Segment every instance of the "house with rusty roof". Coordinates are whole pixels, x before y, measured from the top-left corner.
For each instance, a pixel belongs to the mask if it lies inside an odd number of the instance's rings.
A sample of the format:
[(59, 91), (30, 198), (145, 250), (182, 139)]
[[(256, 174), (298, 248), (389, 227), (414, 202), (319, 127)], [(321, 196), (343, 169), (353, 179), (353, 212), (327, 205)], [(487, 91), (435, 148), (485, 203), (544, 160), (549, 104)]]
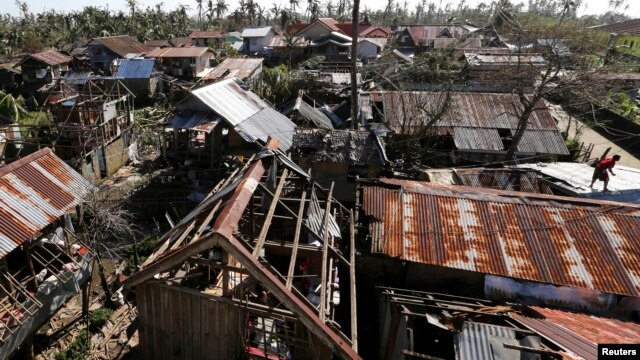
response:
[(21, 91), (23, 96), (28, 97), (33, 96), (41, 88), (46, 85), (53, 83), (67, 71), (69, 70), (69, 64), (73, 58), (54, 50), (49, 50), (24, 56), (15, 66), (20, 66), (22, 75), (22, 82)]
[(108, 75), (112, 75), (112, 62), (116, 59), (123, 58), (128, 54), (142, 55), (151, 50), (149, 47), (141, 43), (136, 39), (128, 35), (121, 35), (119, 36), (114, 36), (93, 38), (87, 45), (88, 49), (90, 68), (95, 71), (100, 71)]
[(315, 179), (324, 186), (335, 183), (334, 196), (341, 201), (352, 203), (355, 201), (356, 185), (354, 179), (358, 177), (367, 178), (376, 178), (381, 174), (388, 162), (384, 141), (372, 131), (340, 130), (298, 128), (293, 135), (292, 158), (300, 167), (314, 174)]
[[(368, 93), (360, 102), (361, 112), (372, 114), (370, 121), (383, 123), (392, 131), (397, 139), (419, 136), (425, 144), (428, 144), (438, 151), (453, 151), (454, 161), (465, 160), (485, 163), (490, 162), (501, 161), (509, 147), (519, 119), (517, 113), (522, 106), (519, 101), (517, 95), (504, 93), (416, 91), (378, 91)], [(560, 156), (569, 154), (567, 147), (555, 121), (551, 115), (544, 100), (540, 100), (538, 105), (529, 117), (529, 125), (517, 148), (516, 154), (532, 163), (536, 159), (556, 159)]]
[(483, 53), (481, 48), (479, 52), (469, 53), (465, 53), (462, 63), (462, 70), (467, 80), (467, 84), (472, 91), (490, 91), (511, 92), (515, 89), (522, 88), (532, 91), (535, 82), (540, 73), (549, 64), (541, 54), (527, 53), (519, 53), (501, 54)]
[(266, 46), (265, 53), (265, 58), (274, 63), (290, 63), (295, 64), (306, 59), (308, 56), (308, 48), (311, 41), (300, 36), (276, 35), (271, 38), (270, 39)]
[(192, 31), (188, 37), (191, 39), (191, 46), (196, 47), (201, 47), (218, 46), (224, 42), (228, 34), (223, 31), (204, 31), (196, 30)]
[(369, 253), (361, 262), (371, 276), (385, 272), (399, 287), (410, 288), (517, 303), (532, 303), (594, 314), (615, 314), (629, 320), (637, 316), (640, 285), (636, 276), (640, 262), (640, 235), (631, 230), (640, 226), (640, 207), (631, 204), (539, 194), (392, 179), (381, 179), (377, 181), (363, 181), (359, 189), (357, 208), (360, 228), (359, 239), (365, 244), (361, 250)]
[(293, 122), (273, 108), (255, 93), (243, 82), (234, 78), (219, 81), (190, 91), (190, 95), (176, 107), (166, 120), (169, 149), (168, 156), (185, 158), (211, 166), (225, 155), (252, 156), (270, 137), (277, 141), (280, 149), (285, 152), (289, 151), (296, 126)]
[(262, 67), (264, 59), (262, 58), (227, 58), (214, 68), (213, 68), (201, 77), (204, 82), (214, 82), (225, 79), (236, 78), (248, 84), (252, 87), (260, 86), (261, 81)]
[[(286, 29), (285, 33), (298, 36), (304, 37), (310, 40), (316, 40), (333, 32), (337, 31), (348, 36), (352, 36), (353, 32), (353, 26), (352, 22), (341, 23), (331, 18), (317, 18), (314, 22), (308, 23), (291, 24)], [(358, 23), (358, 38), (387, 38), (390, 32), (390, 29), (373, 26), (366, 17)]]
[(176, 47), (172, 48), (157, 48), (147, 53), (144, 57), (155, 59), (164, 74), (183, 79), (191, 80), (195, 79), (204, 71), (210, 68), (210, 61), (213, 56), (213, 52), (207, 47), (187, 47), (181, 48)]
[(50, 149), (46, 148), (0, 168), (0, 224), (0, 323), (0, 358), (8, 359), (34, 334), (72, 297), (82, 291), (88, 291), (86, 284), (90, 278), (93, 256), (91, 251), (74, 232), (70, 216), (83, 201), (84, 197), (92, 191), (92, 185), (63, 161), (52, 153)]
[(441, 49), (454, 44), (465, 40), (469, 37), (473, 37), (473, 34), (479, 29), (465, 25), (453, 25), (445, 24), (441, 25), (433, 24), (428, 25), (401, 25), (395, 28), (390, 41), (394, 46), (400, 49), (410, 50), (416, 53), (420, 53), (428, 49)]
[(140, 351), (144, 357), (157, 359), (205, 357), (227, 359), (247, 358), (360, 359), (358, 352), (356, 290), (354, 232), (354, 219), (351, 213), (333, 197), (334, 186), (324, 189), (280, 151), (276, 143), (268, 141), (262, 150), (213, 189), (197, 207), (159, 239), (155, 250), (140, 268), (124, 282), (125, 289), (134, 289), (137, 298)]

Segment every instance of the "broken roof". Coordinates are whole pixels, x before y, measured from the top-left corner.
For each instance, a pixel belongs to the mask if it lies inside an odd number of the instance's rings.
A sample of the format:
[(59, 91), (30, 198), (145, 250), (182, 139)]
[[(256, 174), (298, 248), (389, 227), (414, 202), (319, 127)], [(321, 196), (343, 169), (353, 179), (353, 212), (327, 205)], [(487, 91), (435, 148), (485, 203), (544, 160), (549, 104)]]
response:
[(593, 174), (594, 168), (585, 163), (559, 162), (555, 163), (538, 163), (515, 165), (512, 167), (522, 169), (530, 169), (534, 171), (538, 171), (546, 177), (546, 182), (555, 189), (569, 195), (585, 198), (614, 201), (627, 202), (640, 204), (640, 169), (615, 165), (615, 169), (616, 177), (609, 183), (608, 188), (612, 191), (606, 192), (594, 190), (589, 187)]
[(423, 170), (421, 177), (430, 182), (446, 185), (462, 185), (472, 187), (502, 190), (530, 192), (531, 193), (554, 194), (546, 183), (546, 179), (535, 170), (502, 168), (451, 168), (449, 169), (429, 169)]
[(407, 31), (410, 35), (416, 45), (425, 45), (431, 40), (443, 37), (450, 37), (458, 39), (467, 34), (470, 33), (470, 30), (460, 25), (403, 25), (397, 28), (398, 30)]
[(171, 47), (169, 48), (157, 48), (153, 50), (146, 54), (146, 57), (155, 58), (187, 58), (200, 57), (206, 53), (212, 51), (207, 47)]
[[(247, 242), (238, 231), (241, 219), (256, 207), (260, 208), (260, 200), (255, 204), (255, 196), (267, 197), (272, 196), (266, 203), (267, 208), (283, 210), (287, 205), (279, 198), (288, 174), (309, 192), (320, 190), (305, 172), (292, 162), (281, 152), (272, 148), (273, 144), (268, 144), (266, 149), (214, 189), (195, 209), (159, 240), (160, 246), (142, 268), (126, 280), (125, 287), (132, 287), (151, 279), (157, 274), (165, 273), (215, 246), (219, 247), (234, 259), (243, 269), (242, 273), (247, 274), (258, 281), (289, 310), (321, 341), (336, 355), (344, 359), (359, 359), (358, 355), (351, 347), (349, 340), (336, 329), (328, 325), (322, 311), (313, 306), (268, 264), (268, 257), (260, 256), (260, 250), (269, 243), (261, 234), (256, 242)], [(329, 245), (329, 240), (321, 235), (308, 233), (310, 228), (294, 211), (293, 225), (299, 226), (304, 230), (302, 239), (309, 235), (326, 239), (324, 251), (330, 251), (332, 258), (339, 255), (333, 245)], [(270, 195), (269, 179), (280, 179), (277, 190)], [(332, 201), (326, 206), (329, 211), (324, 214), (336, 214), (331, 208), (341, 209), (337, 202)], [(272, 220), (266, 217), (261, 228), (268, 230)], [(281, 197), (294, 195), (285, 191)], [(277, 243), (286, 241), (276, 236)], [(281, 176), (275, 172), (280, 168)], [(334, 239), (335, 243), (339, 243), (340, 239)], [(343, 216), (341, 211), (337, 216)], [(319, 249), (315, 248), (316, 255)]]
[(54, 50), (50, 50), (37, 53), (26, 55), (16, 66), (20, 65), (24, 63), (29, 60), (34, 60), (38, 62), (46, 64), (51, 66), (71, 62), (72, 58), (66, 55)]
[(84, 178), (58, 157), (47, 147), (1, 168), (0, 169), (0, 257), (4, 257), (15, 248), (32, 239), (36, 234), (75, 207), (93, 188), (90, 182)]
[(123, 35), (119, 36), (104, 37), (94, 38), (88, 45), (101, 45), (105, 47), (116, 54), (120, 56), (124, 56), (131, 53), (137, 54), (144, 53), (150, 50), (149, 47), (142, 44), (134, 38), (128, 35)]
[(385, 179), (380, 184), (362, 184), (362, 215), (369, 218), (369, 233), (371, 237), (371, 252), (409, 261), (551, 284), (585, 288), (620, 295), (640, 296), (640, 233), (631, 230), (640, 228), (640, 207), (625, 204), (545, 195), (472, 188), (452, 185), (446, 186), (421, 182)]
[[(276, 35), (269, 39), (267, 47), (276, 48), (285, 48), (288, 46), (286, 42), (286, 36), (282, 35)], [(309, 40), (304, 39), (304, 37), (299, 36), (295, 36), (292, 38), (293, 46), (299, 48), (305, 47), (309, 46), (310, 42)]]
[(281, 113), (289, 117), (291, 113), (296, 112), (301, 116), (308, 121), (312, 123), (319, 128), (333, 130), (333, 126), (330, 119), (323, 113), (319, 110), (305, 102), (302, 97), (298, 97), (283, 106), (280, 110)]
[(618, 319), (573, 312), (541, 307), (532, 306), (528, 307), (540, 316), (513, 314), (513, 318), (530, 329), (539, 333), (566, 350), (584, 359), (591, 360), (598, 360), (598, 344), (635, 344), (640, 343), (640, 324), (633, 322)]
[(293, 139), (293, 148), (300, 150), (310, 149), (315, 150), (313, 157), (313, 161), (319, 161), (343, 164), (361, 165), (370, 164), (384, 165), (387, 161), (384, 145), (381, 139), (372, 132), (367, 131), (345, 130), (305, 129), (296, 129)]
[(236, 78), (243, 80), (250, 77), (258, 71), (262, 66), (264, 58), (227, 58), (206, 75), (202, 78), (205, 80), (214, 80)]

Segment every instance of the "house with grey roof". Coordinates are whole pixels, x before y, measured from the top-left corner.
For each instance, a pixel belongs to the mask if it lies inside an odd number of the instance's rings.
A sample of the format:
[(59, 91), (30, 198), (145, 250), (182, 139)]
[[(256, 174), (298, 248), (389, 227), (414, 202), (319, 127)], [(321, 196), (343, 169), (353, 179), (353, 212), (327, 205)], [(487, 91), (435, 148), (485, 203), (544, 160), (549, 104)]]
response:
[(271, 25), (267, 27), (249, 28), (245, 28), (242, 33), (242, 37), (244, 45), (244, 51), (248, 53), (262, 53), (264, 48), (268, 45), (271, 38), (277, 34)]

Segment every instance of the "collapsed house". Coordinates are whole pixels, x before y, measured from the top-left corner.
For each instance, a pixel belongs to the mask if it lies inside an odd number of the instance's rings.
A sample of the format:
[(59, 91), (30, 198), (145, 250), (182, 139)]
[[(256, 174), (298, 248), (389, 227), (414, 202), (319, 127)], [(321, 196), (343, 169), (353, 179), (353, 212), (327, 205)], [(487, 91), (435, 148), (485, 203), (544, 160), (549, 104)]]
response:
[(379, 359), (420, 358), (492, 360), (497, 359), (581, 359), (594, 360), (598, 359), (598, 344), (612, 344), (637, 343), (640, 339), (640, 324), (611, 317), (596, 316), (536, 306), (527, 306), (497, 303), (482, 299), (462, 297), (437, 293), (385, 287), (378, 287), (377, 291), (380, 305), (378, 313), (379, 332), (380, 344), (377, 354)]
[(35, 95), (42, 87), (55, 83), (69, 68), (69, 64), (73, 58), (59, 52), (52, 50), (30, 54), (21, 59), (15, 66), (20, 66), (23, 79), (21, 86), (21, 92), (24, 97), (30, 97)]
[(93, 255), (87, 246), (75, 235), (70, 216), (83, 201), (84, 197), (93, 189), (90, 183), (46, 148), (0, 168), (0, 358), (7, 359), (58, 310), (69, 299), (82, 289), (90, 278)]
[[(523, 106), (515, 94), (495, 93), (449, 92), (445, 91), (437, 92), (380, 91), (366, 94), (361, 98), (361, 111), (371, 114), (372, 121), (382, 121), (401, 139), (405, 137), (419, 137), (438, 151), (450, 151), (454, 162), (461, 160), (484, 162), (502, 161), (512, 142)], [(517, 147), (516, 156), (529, 162), (545, 159), (556, 159), (560, 156), (569, 154), (563, 138), (544, 101), (540, 101), (529, 117), (528, 126)]]
[(477, 188), (527, 192), (531, 193), (554, 194), (550, 186), (547, 181), (547, 177), (537, 171), (528, 169), (524, 168), (460, 168), (430, 169), (422, 170), (418, 176), (418, 180), (426, 181), (438, 184), (447, 185), (460, 185)]
[(279, 108), (280, 112), (284, 115), (289, 117), (297, 126), (301, 127), (325, 129), (330, 130), (334, 129), (332, 120), (320, 110), (305, 101), (302, 96), (298, 96), (296, 99), (286, 103)]
[(359, 236), (368, 246), (369, 257), (364, 257), (358, 266), (368, 266), (367, 274), (372, 277), (382, 272), (393, 278), (401, 286), (504, 301), (533, 302), (597, 314), (615, 314), (628, 319), (636, 318), (640, 308), (640, 283), (635, 275), (640, 267), (640, 236), (633, 229), (640, 227), (640, 208), (634, 205), (540, 194), (525, 193), (382, 178), (379, 183), (363, 182), (358, 195), (360, 211), (358, 218), (363, 231)]
[(208, 161), (211, 166), (224, 155), (251, 156), (271, 136), (279, 142), (279, 148), (283, 151), (288, 151), (291, 145), (295, 125), (286, 117), (271, 107), (255, 93), (249, 90), (243, 82), (232, 78), (193, 90), (188, 98), (176, 106), (176, 110), (167, 119), (167, 140), (169, 153), (172, 157), (185, 158), (204, 162)]
[(227, 359), (244, 358), (262, 358), (277, 359), (294, 358), (327, 359), (333, 355), (345, 359), (357, 358), (357, 343), (354, 258), (354, 215), (333, 198), (334, 186), (323, 190), (312, 177), (289, 160), (277, 147), (276, 141), (268, 141), (266, 148), (218, 184), (198, 206), (159, 240), (157, 249), (136, 273), (125, 281), (125, 288), (136, 288), (141, 352), (147, 358), (192, 358), (196, 356)]
[(259, 87), (261, 83), (262, 65), (264, 59), (260, 58), (256, 59), (248, 58), (227, 58), (214, 68), (211, 69), (201, 76), (204, 82), (214, 82), (225, 79), (236, 78), (248, 84), (254, 88)]

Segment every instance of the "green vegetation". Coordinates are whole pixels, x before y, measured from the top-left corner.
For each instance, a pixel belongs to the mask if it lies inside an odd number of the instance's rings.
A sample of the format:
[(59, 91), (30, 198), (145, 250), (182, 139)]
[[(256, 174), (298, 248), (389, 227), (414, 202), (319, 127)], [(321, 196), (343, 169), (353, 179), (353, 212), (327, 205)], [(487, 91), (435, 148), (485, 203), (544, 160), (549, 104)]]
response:
[(111, 316), (115, 310), (108, 308), (100, 308), (90, 313), (89, 318), (89, 330), (93, 333), (98, 331), (104, 326)]
[(123, 274), (125, 275), (129, 275), (137, 270), (136, 265), (144, 262), (152, 252), (158, 240), (158, 236), (149, 236), (129, 246), (126, 250), (126, 261), (125, 259)]
[(58, 352), (55, 356), (55, 360), (82, 360), (86, 359), (86, 354), (90, 347), (90, 334), (88, 330), (84, 328), (78, 335), (74, 340), (65, 350)]

